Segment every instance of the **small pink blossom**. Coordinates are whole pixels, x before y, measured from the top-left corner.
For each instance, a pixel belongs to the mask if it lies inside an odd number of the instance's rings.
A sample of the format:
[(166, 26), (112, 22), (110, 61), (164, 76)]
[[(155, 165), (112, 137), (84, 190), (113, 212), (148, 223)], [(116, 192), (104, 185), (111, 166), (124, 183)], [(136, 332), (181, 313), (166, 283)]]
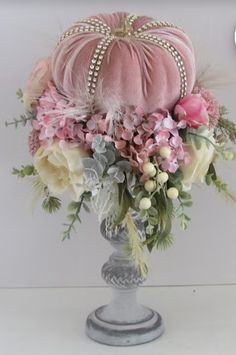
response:
[(122, 141), (116, 141), (115, 144), (116, 149), (120, 151), (124, 150), (126, 146), (126, 142), (121, 140)]
[(35, 155), (35, 154), (40, 147), (39, 132), (37, 130), (33, 129), (30, 134), (28, 139), (28, 143), (29, 151), (32, 156)]
[(209, 118), (207, 110), (207, 104), (203, 97), (199, 94), (190, 94), (179, 101), (177, 105), (175, 106), (174, 113), (178, 119), (179, 121), (183, 121), (186, 122), (187, 126), (193, 128), (198, 128), (203, 125), (207, 125), (208, 123)]

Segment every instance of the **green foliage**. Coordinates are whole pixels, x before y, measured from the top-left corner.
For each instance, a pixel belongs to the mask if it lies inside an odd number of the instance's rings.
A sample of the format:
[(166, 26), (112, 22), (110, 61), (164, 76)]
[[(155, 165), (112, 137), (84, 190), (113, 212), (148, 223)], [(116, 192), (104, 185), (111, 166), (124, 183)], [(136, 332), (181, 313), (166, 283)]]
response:
[(173, 213), (173, 202), (166, 195), (165, 189), (161, 189), (160, 191), (153, 195), (151, 200), (152, 202), (152, 207), (146, 211), (146, 218), (145, 225), (147, 237), (145, 243), (149, 251), (151, 251), (155, 245), (158, 248), (163, 249), (167, 248), (172, 242), (171, 232)]
[(12, 174), (17, 176), (18, 178), (22, 178), (26, 177), (33, 176), (37, 175), (37, 173), (33, 165), (27, 165), (23, 166), (23, 164), (20, 169), (14, 168), (13, 167)]
[(186, 192), (182, 191), (183, 188), (182, 183), (183, 178), (183, 174), (179, 169), (177, 172), (173, 174), (169, 174), (169, 186), (171, 187), (175, 187), (178, 189), (179, 193), (178, 199), (179, 203), (179, 205), (175, 210), (175, 217), (176, 217), (181, 220), (180, 221), (180, 225), (183, 230), (187, 229), (188, 222), (190, 221), (190, 217), (185, 213), (185, 209), (191, 207), (193, 203), (191, 194)]
[(124, 219), (130, 207), (133, 207), (133, 201), (132, 197), (128, 191), (125, 184), (118, 184), (119, 194), (118, 204), (118, 208), (117, 217), (115, 222), (115, 226), (119, 225)]
[(51, 195), (49, 190), (47, 186), (44, 184), (39, 176), (40, 175), (34, 174), (36, 175), (33, 180), (33, 187), (36, 193), (36, 196), (41, 198), (43, 199), (42, 203), (42, 207), (44, 211), (51, 214), (57, 212), (61, 207), (61, 201), (60, 199), (56, 197)]
[(227, 108), (226, 107), (222, 105), (221, 107), (220, 105), (220, 117), (224, 117), (225, 116), (229, 114), (227, 113), (229, 113)]
[[(185, 208), (192, 206), (192, 202), (191, 195), (182, 191), (182, 184), (183, 174), (179, 169), (176, 173), (169, 173), (169, 179), (167, 183), (163, 185), (158, 185), (155, 191), (147, 196), (147, 192), (143, 188), (143, 186), (136, 186), (135, 191), (136, 195), (134, 207), (138, 209), (140, 198), (147, 197), (151, 198), (151, 206), (148, 210), (140, 212), (140, 216), (144, 221), (146, 233), (146, 239), (145, 243), (149, 251), (152, 251), (154, 246), (160, 249), (165, 249), (171, 245), (173, 241), (172, 234), (171, 236), (172, 222), (174, 216), (180, 217), (182, 229), (186, 229), (187, 223), (190, 219), (185, 212)], [(179, 206), (175, 211), (173, 201), (167, 197), (166, 190), (171, 187), (174, 187), (178, 189), (179, 193)]]
[(17, 176), (18, 178), (33, 177), (33, 187), (36, 191), (38, 195), (38, 196), (43, 197), (42, 207), (45, 211), (49, 213), (53, 213), (57, 211), (61, 206), (61, 202), (59, 198), (50, 195), (50, 193), (46, 185), (43, 183), (38, 175), (36, 170), (33, 165), (27, 165), (23, 166), (23, 164), (20, 169), (16, 168), (13, 168), (12, 173), (12, 174)]
[(187, 140), (188, 128), (184, 128), (184, 129), (179, 130), (179, 134), (183, 141), (186, 142)]
[(212, 179), (212, 181), (218, 192), (224, 192), (224, 193), (228, 191), (228, 185), (224, 182), (218, 177), (216, 179)]
[(139, 204), (141, 199), (147, 195), (147, 193), (142, 185), (140, 185), (142, 184), (138, 185), (134, 188), (133, 192), (134, 198), (134, 209), (137, 210), (139, 209)]
[(50, 213), (50, 214), (55, 212), (60, 209), (61, 205), (61, 200), (58, 198), (54, 196), (49, 195), (44, 199), (42, 203), (42, 207), (46, 212)]
[(79, 215), (82, 207), (86, 210), (85, 211), (89, 212), (89, 209), (85, 201), (90, 201), (91, 196), (91, 192), (84, 192), (81, 196), (80, 200), (77, 202), (78, 201), (73, 201), (68, 205), (68, 209), (69, 213), (67, 217), (69, 223), (64, 223), (65, 229), (63, 233), (63, 239), (62, 237), (63, 242), (66, 239), (70, 239), (71, 237), (72, 232), (75, 232), (76, 230), (75, 226), (76, 222), (80, 222), (81, 224), (81, 220)]
[(16, 93), (17, 98), (21, 101), (22, 104), (23, 102), (23, 92), (21, 88), (19, 88)]
[(218, 175), (217, 177), (216, 171), (213, 164), (211, 164), (207, 173), (205, 179), (207, 185), (213, 185), (219, 193), (222, 193), (226, 199), (231, 201), (232, 202), (236, 203), (236, 195), (229, 191), (228, 186), (228, 184), (223, 181)]
[(188, 192), (181, 191), (179, 194), (178, 201), (179, 199), (179, 205), (176, 210), (175, 213), (176, 217), (180, 219), (180, 225), (183, 230), (186, 230), (188, 226), (188, 222), (191, 220), (189, 216), (185, 213), (185, 208), (187, 207), (191, 207), (193, 203), (191, 194), (187, 193)]
[(48, 195), (49, 193), (47, 186), (44, 184), (39, 176), (40, 175), (36, 175), (34, 179), (33, 178), (32, 186), (34, 190), (36, 193), (36, 197), (44, 197)]
[(165, 237), (159, 238), (157, 239), (156, 244), (157, 249), (159, 249), (164, 250), (170, 247), (173, 243), (173, 238), (171, 234), (171, 233), (167, 234), (166, 233)]
[(168, 187), (174, 187), (178, 189), (178, 191), (180, 191), (182, 190), (182, 186), (183, 174), (181, 170), (178, 170), (174, 173), (169, 173)]
[[(27, 123), (33, 121), (31, 120), (35, 119), (35, 114), (32, 112), (28, 112), (25, 114), (21, 114), (19, 118), (15, 118), (11, 121), (5, 121), (5, 125), (6, 127), (11, 126), (15, 126), (13, 127), (18, 128), (18, 126), (26, 126)], [(19, 88), (16, 93), (17, 98), (23, 103), (23, 98), (24, 94), (22, 90), (22, 89)]]
[(221, 106), (220, 109), (220, 118), (219, 118), (217, 126), (215, 130), (215, 135), (218, 143), (226, 143), (230, 141), (235, 144), (236, 142), (236, 124), (228, 119), (227, 117), (228, 113), (227, 109), (223, 106)]
[(29, 113), (27, 115), (25, 114), (20, 115), (20, 118), (18, 119), (14, 118), (13, 121), (7, 122), (9, 121), (5, 121), (5, 126), (7, 127), (12, 125), (16, 128), (18, 128), (19, 125), (24, 126), (22, 127), (26, 126), (27, 122), (31, 122), (34, 118), (33, 114)]
[(211, 163), (209, 167), (208, 171), (205, 178), (206, 183), (208, 186), (212, 184), (213, 182), (213, 181), (217, 180), (217, 176), (215, 168), (213, 163)]

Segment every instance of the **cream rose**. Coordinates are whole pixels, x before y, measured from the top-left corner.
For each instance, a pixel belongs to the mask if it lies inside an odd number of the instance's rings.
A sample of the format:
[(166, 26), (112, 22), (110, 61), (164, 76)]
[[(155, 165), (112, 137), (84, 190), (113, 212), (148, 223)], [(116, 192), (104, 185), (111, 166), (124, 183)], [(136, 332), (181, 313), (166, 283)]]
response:
[(40, 147), (34, 156), (34, 165), (42, 181), (48, 188), (51, 193), (56, 195), (61, 194), (67, 190), (71, 193), (73, 200), (77, 201), (81, 195), (84, 191), (83, 184), (83, 167), (82, 158), (86, 156), (86, 153), (77, 147), (70, 148), (66, 147), (62, 149), (57, 142), (56, 142), (46, 148)]
[[(206, 129), (205, 131), (201, 132), (201, 136), (206, 137), (201, 139), (201, 146), (198, 150), (194, 142), (187, 144), (187, 150), (190, 156), (190, 164), (183, 166), (181, 169), (183, 173), (183, 180), (182, 182), (184, 191), (187, 191), (191, 189), (193, 183), (198, 182), (196, 181), (204, 182), (204, 180), (210, 165), (214, 158), (215, 150), (214, 146), (215, 142), (212, 132)], [(212, 144), (205, 139), (206, 138), (211, 141), (214, 144)]]

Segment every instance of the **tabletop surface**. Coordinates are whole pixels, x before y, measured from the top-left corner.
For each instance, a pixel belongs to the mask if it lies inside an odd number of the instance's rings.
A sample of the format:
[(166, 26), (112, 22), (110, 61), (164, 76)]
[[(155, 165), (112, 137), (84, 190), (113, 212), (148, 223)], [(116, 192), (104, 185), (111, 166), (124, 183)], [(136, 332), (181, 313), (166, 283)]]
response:
[(138, 294), (140, 302), (157, 310), (163, 317), (165, 325), (165, 332), (159, 339), (147, 344), (129, 347), (112, 347), (96, 343), (85, 336), (84, 328), (86, 317), (93, 309), (108, 302), (110, 298), (110, 288), (52, 288), (30, 289), (0, 289), (0, 355), (7, 355), (119, 355), (140, 355), (145, 353), (149, 355), (236, 355), (236, 285), (226, 285), (224, 286), (196, 286), (164, 287), (141, 287)]

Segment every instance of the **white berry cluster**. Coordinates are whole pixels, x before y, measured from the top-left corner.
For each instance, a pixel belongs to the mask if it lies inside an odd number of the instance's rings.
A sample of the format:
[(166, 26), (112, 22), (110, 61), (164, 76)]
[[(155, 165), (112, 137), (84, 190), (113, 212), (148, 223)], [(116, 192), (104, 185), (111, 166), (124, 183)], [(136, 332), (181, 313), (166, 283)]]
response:
[[(144, 163), (143, 167), (142, 169), (144, 174), (148, 175), (151, 178), (145, 182), (144, 187), (147, 192), (151, 193), (155, 191), (157, 187), (157, 185), (162, 186), (168, 181), (169, 177), (168, 173), (164, 172), (158, 172), (155, 166), (151, 161)], [(140, 201), (139, 206), (140, 210), (148, 210), (151, 206), (151, 199), (148, 197), (143, 197)], [(179, 194), (179, 193), (178, 189), (174, 187), (170, 187), (167, 191), (167, 197), (171, 199), (177, 199)], [(162, 147), (159, 153), (162, 158), (166, 158), (170, 155), (171, 151), (168, 147)]]

